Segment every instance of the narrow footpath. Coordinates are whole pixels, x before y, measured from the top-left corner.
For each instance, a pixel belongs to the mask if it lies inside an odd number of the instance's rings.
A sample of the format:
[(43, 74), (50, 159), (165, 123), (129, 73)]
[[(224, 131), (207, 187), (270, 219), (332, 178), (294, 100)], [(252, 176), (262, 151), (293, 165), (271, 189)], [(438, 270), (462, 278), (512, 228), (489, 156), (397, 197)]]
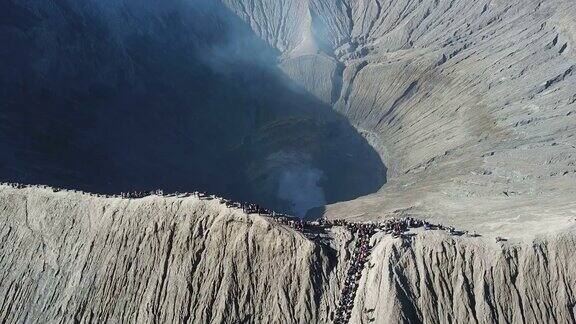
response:
[(341, 291), (341, 296), (339, 304), (334, 317), (334, 323), (338, 324), (345, 323), (349, 321), (354, 304), (355, 298), (362, 272), (371, 252), (370, 239), (375, 232), (373, 226), (366, 226), (362, 224), (352, 224), (355, 226), (348, 226), (352, 233), (357, 236), (352, 256), (348, 265), (348, 269), (345, 281)]

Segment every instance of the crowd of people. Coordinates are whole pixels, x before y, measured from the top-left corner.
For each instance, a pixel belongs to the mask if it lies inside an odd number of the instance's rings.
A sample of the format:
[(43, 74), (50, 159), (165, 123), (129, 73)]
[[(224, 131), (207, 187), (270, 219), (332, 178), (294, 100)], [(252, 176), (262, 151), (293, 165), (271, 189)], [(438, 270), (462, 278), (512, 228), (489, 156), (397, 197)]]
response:
[[(21, 184), (22, 183), (17, 183), (1, 182), (0, 184), (5, 186), (9, 186), (16, 189), (22, 189), (27, 187), (31, 187), (29, 185)], [(36, 186), (39, 187), (48, 187), (46, 186)]]
[(121, 192), (120, 197), (123, 198), (135, 198), (133, 199), (142, 198), (152, 195), (157, 195), (162, 196), (163, 194), (163, 190), (159, 189), (151, 191), (137, 191), (125, 192)]
[[(165, 197), (186, 197), (193, 196), (203, 200), (208, 200), (217, 199), (228, 207), (233, 208), (241, 209), (248, 214), (258, 214), (264, 216), (272, 217), (280, 223), (291, 227), (301, 232), (310, 232), (318, 230), (323, 230), (329, 227), (336, 226), (340, 226), (345, 227), (352, 231), (356, 231), (357, 226), (369, 227), (376, 231), (383, 231), (396, 237), (401, 237), (408, 228), (422, 227), (426, 230), (447, 230), (450, 234), (459, 235), (464, 234), (468, 232), (456, 231), (454, 228), (430, 223), (410, 217), (388, 219), (382, 222), (360, 223), (350, 222), (343, 220), (329, 220), (323, 219), (312, 221), (305, 221), (299, 218), (275, 212), (267, 209), (257, 204), (237, 202), (216, 196), (197, 191), (180, 193), (176, 192), (165, 194), (162, 189), (147, 191), (136, 191), (122, 192), (118, 195), (88, 193), (78, 190), (69, 190), (71, 191), (99, 197), (110, 198), (138, 199), (153, 195)], [(63, 190), (45, 185), (28, 185), (17, 183), (0, 182), (1, 185), (9, 186), (18, 189), (22, 189), (28, 187), (50, 189), (56, 192)], [(479, 236), (476, 234), (470, 234), (473, 236)]]
[(365, 263), (366, 263), (371, 252), (370, 239), (375, 232), (375, 227), (370, 224), (354, 224), (351, 229), (357, 237), (352, 255), (348, 263), (348, 268), (345, 280), (341, 292), (340, 301), (336, 310), (334, 318), (334, 323), (347, 323), (351, 315), (360, 278), (361, 278)]
[(410, 217), (385, 219), (387, 220), (379, 222), (357, 223), (344, 220), (330, 220), (322, 219), (315, 221), (305, 221), (283, 215), (275, 218), (280, 223), (291, 227), (309, 237), (309, 233), (320, 232), (334, 226), (344, 227), (354, 235), (355, 243), (353, 251), (347, 265), (347, 271), (341, 291), (340, 298), (337, 308), (334, 314), (334, 323), (348, 323), (354, 306), (354, 302), (362, 273), (371, 253), (370, 239), (376, 233), (380, 232), (397, 238), (408, 239), (410, 234), (406, 233), (411, 229), (416, 228), (421, 228), (426, 231), (429, 230), (443, 230), (452, 235), (470, 234), (472, 236), (479, 236), (476, 234), (471, 234), (465, 231), (458, 231), (452, 227), (436, 224)]
[(406, 237), (406, 232), (411, 228), (422, 228), (425, 230), (442, 230), (446, 231), (450, 234), (455, 235), (469, 234), (471, 236), (479, 236), (476, 234), (471, 234), (466, 231), (458, 231), (452, 227), (431, 223), (411, 217), (397, 218), (392, 218), (377, 222), (357, 223), (344, 220), (329, 220), (323, 219), (312, 221), (307, 221), (281, 214), (273, 214), (261, 213), (261, 215), (268, 216), (273, 216), (280, 223), (291, 227), (301, 232), (324, 230), (329, 227), (338, 226), (344, 227), (354, 233), (361, 229), (368, 229), (374, 232), (383, 232), (386, 234), (390, 234), (394, 237)]
[(246, 203), (234, 202), (226, 200), (223, 200), (225, 203), (227, 207), (235, 208), (239, 208), (243, 210), (246, 214), (256, 214), (275, 215), (275, 213), (260, 206), (260, 205), (253, 203)]
[[(289, 226), (305, 234), (319, 229), (324, 231), (327, 227), (338, 226), (343, 226), (353, 230), (359, 223), (350, 222), (343, 220), (328, 220), (322, 219), (314, 221), (306, 221), (284, 214), (274, 212), (254, 203), (245, 203), (232, 201), (227, 199), (197, 191), (180, 193), (176, 192), (165, 194), (162, 189), (147, 191), (136, 191), (122, 192), (118, 195), (110, 194), (98, 194), (86, 192), (79, 190), (68, 190), (97, 197), (110, 198), (138, 199), (153, 195), (165, 197), (185, 197), (194, 196), (203, 200), (208, 200), (217, 199), (228, 207), (241, 209), (248, 214), (257, 214), (272, 217), (281, 223)], [(409, 217), (399, 219), (388, 219), (382, 222), (375, 223), (361, 224), (364, 226), (370, 226), (376, 230), (384, 231), (396, 237), (401, 237), (408, 228), (415, 227), (422, 227), (426, 230), (444, 230), (454, 235), (468, 234), (471, 236), (480, 236), (475, 233), (470, 233), (456, 230), (452, 227), (428, 223), (428, 222)], [(44, 185), (29, 185), (18, 183), (0, 182), (0, 185), (9, 186), (18, 189), (28, 188), (26, 187), (49, 189), (59, 193), (62, 189), (52, 187)], [(499, 236), (496, 240), (498, 242), (506, 241)], [(310, 237), (315, 236), (306, 235)]]

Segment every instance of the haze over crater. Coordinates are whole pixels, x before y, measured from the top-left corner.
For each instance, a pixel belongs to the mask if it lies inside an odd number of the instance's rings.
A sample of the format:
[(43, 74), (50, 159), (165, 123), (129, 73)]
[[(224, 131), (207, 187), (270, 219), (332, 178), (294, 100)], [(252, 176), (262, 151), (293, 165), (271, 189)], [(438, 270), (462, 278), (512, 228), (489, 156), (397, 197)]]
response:
[(385, 182), (386, 170), (379, 156), (353, 127), (328, 105), (288, 78), (277, 65), (281, 53), (261, 40), (225, 6), (215, 2), (126, 3), (113, 1), (79, 3), (58, 1), (32, 4), (9, 2), (2, 34), (13, 46), (2, 52), (2, 108), (0, 112), (0, 146), (5, 153), (0, 172), (3, 180), (26, 183), (38, 183), (105, 193), (162, 188), (167, 191), (205, 191), (236, 200), (255, 202), (277, 211), (305, 216), (308, 209), (358, 197), (378, 190)]

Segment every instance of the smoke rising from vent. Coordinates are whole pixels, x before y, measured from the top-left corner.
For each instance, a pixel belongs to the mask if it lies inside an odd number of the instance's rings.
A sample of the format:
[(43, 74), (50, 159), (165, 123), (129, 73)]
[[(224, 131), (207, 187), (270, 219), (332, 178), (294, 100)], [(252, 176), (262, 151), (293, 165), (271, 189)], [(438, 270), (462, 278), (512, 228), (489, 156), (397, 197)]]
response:
[(309, 209), (326, 205), (326, 200), (324, 190), (320, 185), (322, 179), (324, 175), (323, 171), (311, 165), (311, 159), (309, 155), (302, 153), (281, 151), (273, 154), (268, 159), (267, 166), (273, 173), (278, 174), (277, 179), (277, 195), (280, 200), (287, 202), (288, 206), (297, 216), (304, 217)]

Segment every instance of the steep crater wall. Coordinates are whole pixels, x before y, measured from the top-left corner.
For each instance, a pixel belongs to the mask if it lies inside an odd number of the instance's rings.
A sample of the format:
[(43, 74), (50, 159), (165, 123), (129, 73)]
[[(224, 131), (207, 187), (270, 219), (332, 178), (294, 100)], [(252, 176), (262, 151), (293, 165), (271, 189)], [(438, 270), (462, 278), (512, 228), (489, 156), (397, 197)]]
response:
[(0, 148), (5, 152), (0, 167), (0, 177), (6, 181), (46, 184), (103, 193), (117, 193), (122, 191), (162, 189), (169, 191), (206, 191), (237, 200), (254, 202), (277, 211), (304, 216), (310, 208), (322, 209), (325, 204), (352, 199), (378, 190), (386, 182), (386, 169), (379, 156), (352, 126), (325, 103), (288, 78), (276, 64), (278, 51), (256, 37), (243, 21), (217, 2), (122, 3), (118, 1), (77, 3), (72, 1), (10, 1), (2, 5), (5, 10), (0, 27), (4, 42), (12, 45), (1, 53)]
[[(574, 6), (568, 1), (379, 1), (339, 1), (309, 0), (295, 4), (290, 1), (225, 1), (239, 17), (248, 22), (256, 34), (283, 53), (280, 66), (288, 76), (347, 118), (377, 149), (388, 168), (388, 182), (379, 192), (350, 202), (336, 204), (327, 208), (326, 215), (333, 218), (380, 218), (406, 211), (425, 217), (435, 217), (463, 226), (471, 218), (496, 226), (487, 215), (498, 214), (497, 218), (525, 218), (526, 210), (542, 219), (559, 215), (554, 209), (567, 210), (573, 207), (576, 154), (575, 106), (576, 58), (574, 50), (575, 31), (569, 17), (574, 15)], [(269, 28), (262, 28), (264, 20)]]

